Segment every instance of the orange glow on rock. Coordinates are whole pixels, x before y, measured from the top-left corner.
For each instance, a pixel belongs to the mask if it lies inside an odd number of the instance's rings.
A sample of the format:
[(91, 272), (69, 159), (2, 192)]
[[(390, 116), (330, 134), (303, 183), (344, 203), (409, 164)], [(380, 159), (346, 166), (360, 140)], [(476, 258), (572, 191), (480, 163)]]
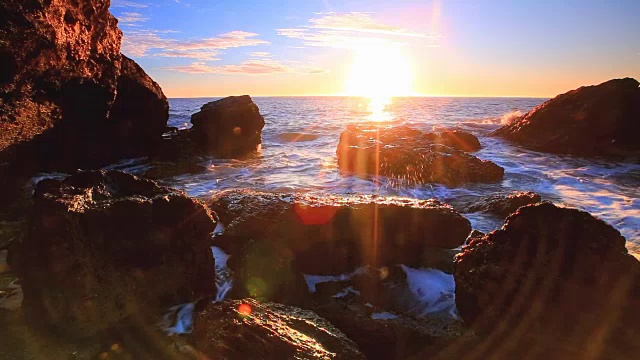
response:
[(240, 315), (247, 317), (245, 316), (250, 316), (252, 312), (252, 309), (250, 305), (242, 303), (238, 308), (238, 313), (239, 311)]
[(300, 204), (294, 204), (294, 210), (300, 220), (304, 225), (319, 225), (328, 223), (334, 216), (338, 209), (338, 207), (332, 206), (311, 206)]

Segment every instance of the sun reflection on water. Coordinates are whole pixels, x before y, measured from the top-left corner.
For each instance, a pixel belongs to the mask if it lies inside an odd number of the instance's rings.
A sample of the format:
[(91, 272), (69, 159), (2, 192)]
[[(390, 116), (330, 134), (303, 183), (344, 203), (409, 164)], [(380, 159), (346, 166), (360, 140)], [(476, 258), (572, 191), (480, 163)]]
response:
[(374, 122), (383, 122), (390, 121), (393, 119), (392, 115), (388, 109), (388, 107), (393, 102), (391, 97), (382, 96), (380, 97), (370, 97), (367, 106), (367, 110), (369, 113), (368, 120)]

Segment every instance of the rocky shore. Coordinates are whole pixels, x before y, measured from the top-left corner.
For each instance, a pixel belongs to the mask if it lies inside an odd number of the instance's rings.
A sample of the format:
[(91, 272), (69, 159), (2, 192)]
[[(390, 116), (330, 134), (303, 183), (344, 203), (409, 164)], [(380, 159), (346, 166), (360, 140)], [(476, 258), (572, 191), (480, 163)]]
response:
[[(0, 4), (1, 61), (0, 80), (0, 176), (3, 181), (0, 238), (0, 358), (17, 359), (421, 359), (428, 358), (633, 359), (640, 350), (640, 263), (625, 249), (625, 238), (612, 226), (583, 211), (554, 204), (531, 192), (495, 193), (479, 200), (453, 199), (447, 204), (436, 200), (377, 195), (263, 192), (237, 189), (216, 192), (196, 199), (151, 180), (208, 171), (196, 161), (203, 157), (247, 159), (259, 155), (265, 120), (249, 96), (231, 97), (208, 103), (192, 116), (191, 130), (167, 129), (168, 103), (160, 87), (132, 60), (120, 54), (121, 34), (105, 0), (8, 2)], [(336, 159), (341, 175), (394, 179), (399, 187), (409, 184), (443, 184), (450, 187), (500, 182), (505, 169), (477, 154), (483, 145), (473, 134), (457, 130), (425, 132), (411, 128), (365, 124), (348, 126), (337, 140)], [(560, 95), (495, 132), (499, 135), (536, 150), (585, 155), (625, 155), (639, 150), (629, 138), (637, 128), (638, 82), (624, 78)], [(132, 156), (146, 156), (151, 169), (141, 176), (99, 168)], [(475, 230), (463, 213), (482, 212), (506, 219), (501, 229), (485, 234)], [(39, 180), (32, 193), (25, 192), (26, 181), (39, 171), (68, 171), (68, 175)], [(313, 136), (282, 133), (286, 141), (314, 141)]]

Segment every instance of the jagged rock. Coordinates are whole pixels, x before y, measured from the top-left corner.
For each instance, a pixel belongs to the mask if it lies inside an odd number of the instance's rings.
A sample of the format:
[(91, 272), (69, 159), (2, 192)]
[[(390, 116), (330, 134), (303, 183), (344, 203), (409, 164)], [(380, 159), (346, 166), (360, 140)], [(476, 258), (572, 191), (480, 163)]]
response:
[(530, 149), (547, 152), (580, 155), (627, 155), (640, 153), (640, 143), (636, 137), (640, 132), (640, 90), (638, 81), (631, 78), (611, 80), (598, 85), (581, 87), (558, 96), (538, 106), (511, 123), (496, 130), (494, 134), (505, 138)]
[(198, 113), (193, 114), (191, 120), (193, 127), (190, 132), (192, 139), (204, 147), (211, 153), (225, 157), (232, 157), (241, 156), (258, 150), (261, 145), (261, 133), (265, 123), (263, 118), (257, 106), (247, 94), (243, 96), (232, 96), (205, 104)]
[(9, 263), (20, 279), (24, 292), (24, 312), (35, 322), (55, 328), (58, 332), (80, 337), (92, 335), (109, 328), (127, 317), (144, 318), (167, 306), (191, 301), (215, 292), (214, 260), (209, 245), (215, 223), (207, 209), (199, 202), (189, 198), (182, 193), (118, 171), (89, 171), (76, 173), (64, 180), (44, 180), (38, 183), (34, 196), (35, 207), (30, 218), (28, 236), (11, 249)]
[(463, 213), (482, 212), (490, 213), (505, 217), (514, 212), (519, 208), (523, 206), (539, 203), (542, 199), (538, 194), (529, 191), (529, 192), (498, 193), (486, 196), (478, 200), (473, 200), (472, 202), (455, 206), (455, 200), (451, 201), (457, 209)]
[(467, 132), (459, 130), (449, 130), (438, 133), (425, 133), (425, 138), (430, 140), (434, 143), (444, 145), (461, 151), (470, 152), (481, 150), (481, 145), (477, 137)]
[(574, 209), (557, 207), (549, 202), (523, 207), (509, 217), (502, 229), (472, 240), (455, 259), (456, 304), (462, 318), (480, 334), (502, 339), (516, 347), (532, 338), (544, 354), (566, 354), (567, 349), (592, 358), (629, 358), (630, 354), (637, 354), (640, 347), (637, 341), (640, 336), (640, 319), (635, 310), (640, 306), (640, 262), (626, 252), (624, 237), (611, 226), (587, 213)]
[(230, 300), (209, 304), (195, 316), (193, 333), (189, 335), (190, 341), (198, 351), (211, 358), (239, 359), (365, 359), (354, 343), (331, 324), (310, 311), (267, 302), (262, 303), (252, 299)]
[(503, 179), (504, 169), (490, 161), (479, 159), (455, 148), (476, 149), (476, 145), (467, 142), (473, 135), (458, 131), (440, 134), (425, 133), (405, 126), (397, 127), (370, 127), (349, 125), (341, 135), (337, 150), (338, 164), (343, 174), (378, 175), (389, 177), (410, 184), (438, 183), (450, 186), (456, 186), (472, 182), (495, 182)]
[(245, 190), (230, 190), (217, 193), (208, 202), (208, 206), (217, 213), (225, 229), (223, 235), (214, 239), (216, 244), (232, 255), (244, 253), (249, 240), (266, 243), (279, 254), (295, 259), (295, 267), (304, 273), (317, 274), (335, 274), (347, 272), (363, 265), (383, 266), (389, 264), (419, 264), (424, 251), (433, 247), (454, 248), (462, 244), (471, 230), (469, 221), (452, 210), (449, 206), (436, 201), (368, 195), (327, 195), (305, 194), (267, 193)]

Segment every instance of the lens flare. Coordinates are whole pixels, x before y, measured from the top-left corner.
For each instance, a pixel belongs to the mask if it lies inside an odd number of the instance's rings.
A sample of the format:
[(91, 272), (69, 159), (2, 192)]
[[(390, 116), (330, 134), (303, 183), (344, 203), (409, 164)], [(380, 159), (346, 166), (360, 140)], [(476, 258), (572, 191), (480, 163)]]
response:
[(252, 310), (251, 306), (245, 303), (242, 304), (238, 306), (238, 312), (241, 316), (246, 317), (250, 316), (252, 312)]

